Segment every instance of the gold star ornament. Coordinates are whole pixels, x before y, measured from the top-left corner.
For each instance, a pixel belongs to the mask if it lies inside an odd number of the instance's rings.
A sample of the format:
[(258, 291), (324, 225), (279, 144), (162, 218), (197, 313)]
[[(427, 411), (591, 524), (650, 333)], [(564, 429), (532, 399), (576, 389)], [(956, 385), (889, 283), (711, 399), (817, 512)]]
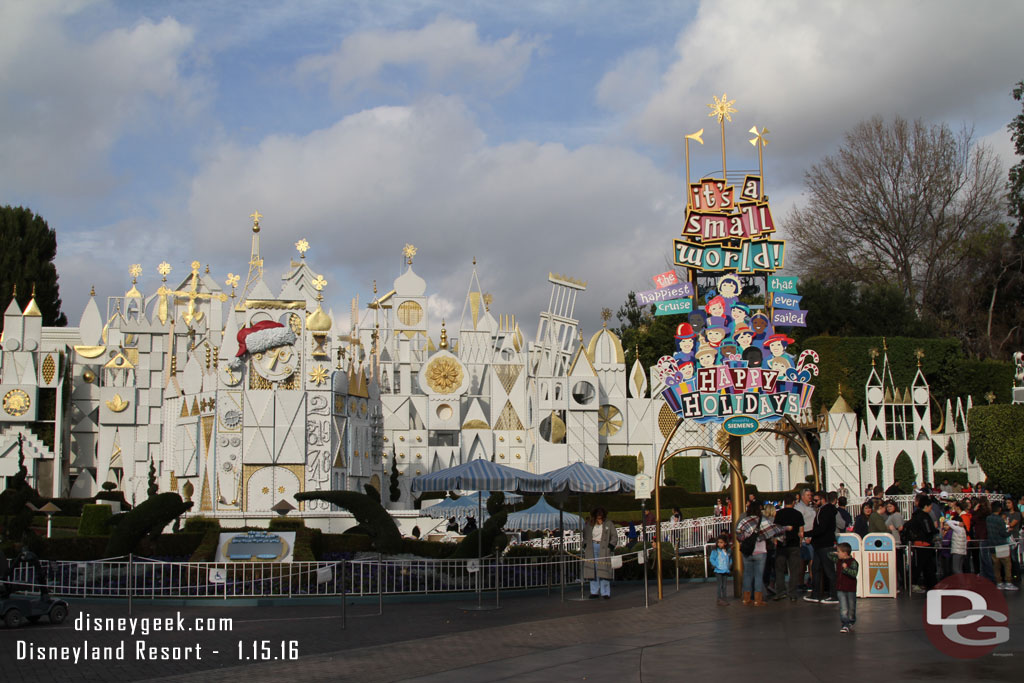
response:
[(768, 144), (768, 140), (765, 136), (770, 132), (765, 128), (758, 130), (757, 126), (754, 126), (748, 131), (756, 137), (749, 140), (750, 144), (756, 147), (759, 143), (762, 147)]
[(157, 268), (158, 273), (165, 278), (171, 272), (172, 268), (168, 262), (164, 261), (159, 264)]
[(306, 253), (310, 247), (309, 243), (304, 237), (295, 243), (295, 249), (300, 253), (300, 257), (304, 259)]
[(723, 93), (721, 100), (716, 96), (713, 96), (713, 103), (706, 105), (712, 110), (708, 117), (716, 117), (720, 123), (724, 120), (731, 122), (731, 113), (735, 113), (738, 111), (731, 106), (735, 104), (735, 100), (727, 100), (727, 94)]
[(328, 282), (323, 276), (318, 274), (312, 281), (312, 285), (318, 292), (327, 286)]
[(321, 385), (327, 382), (328, 375), (328, 371), (326, 367), (322, 365), (318, 365), (310, 371), (309, 376), (310, 381), (317, 385)]
[(230, 287), (233, 288), (237, 287), (240, 282), (240, 276), (229, 272), (225, 284)]
[(138, 278), (142, 273), (142, 269), (141, 264), (131, 264), (129, 271), (130, 275), (134, 278)]

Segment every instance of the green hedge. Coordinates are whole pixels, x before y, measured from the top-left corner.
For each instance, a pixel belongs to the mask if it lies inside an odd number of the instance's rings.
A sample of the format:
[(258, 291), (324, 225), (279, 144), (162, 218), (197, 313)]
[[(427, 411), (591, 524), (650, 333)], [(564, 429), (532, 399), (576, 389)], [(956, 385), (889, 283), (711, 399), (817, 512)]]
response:
[[(964, 358), (960, 343), (954, 339), (938, 339), (890, 337), (886, 341), (894, 384), (902, 389), (910, 385), (917, 371), (916, 349), (923, 349), (922, 369), (933, 396), (944, 411), (946, 399), (953, 400), (971, 395), (976, 405), (985, 403), (984, 395), (990, 391), (994, 392), (997, 403), (1010, 403), (1014, 371), (1013, 363), (989, 360), (981, 361)], [(855, 411), (863, 416), (864, 388), (871, 369), (870, 349), (875, 348), (881, 353), (883, 348), (882, 337), (841, 337), (820, 336), (810, 338), (800, 345), (800, 349), (813, 349), (821, 355), (818, 364), (820, 374), (812, 381), (817, 387), (811, 402), (816, 414), (823, 406), (829, 408), (836, 399), (838, 384), (842, 384), (844, 398)], [(880, 372), (882, 357), (878, 357)]]
[(349, 553), (366, 552), (372, 550), (372, 544), (369, 536), (356, 534), (321, 534), (317, 548), (318, 557), (322, 557), (325, 553)]
[(670, 479), (674, 480), (675, 485), (687, 490), (696, 492), (703, 490), (703, 478), (701, 474), (700, 458), (678, 456), (669, 459), (664, 465), (664, 475), (666, 482)]
[(934, 484), (938, 485), (945, 479), (949, 480), (950, 484), (958, 483), (962, 486), (970, 482), (969, 481), (967, 473), (962, 471), (946, 471), (934, 470)]
[[(507, 520), (507, 512), (501, 511), (488, 518), (481, 527), (465, 536), (449, 557), (453, 559), (463, 559), (480, 557), (480, 551), (485, 556), (493, 553), (496, 549), (500, 551), (507, 545), (508, 541), (502, 530)], [(477, 536), (482, 536), (479, 542)]]
[(200, 542), (194, 550), (190, 559), (191, 562), (205, 562), (214, 561), (221, 531), (220, 527), (211, 527), (207, 528)]
[(989, 481), (1003, 490), (1019, 495), (1024, 492), (1024, 452), (1021, 447), (1024, 442), (1024, 405), (986, 405), (973, 407), (968, 414), (968, 422), (971, 436), (968, 447), (969, 452), (983, 469)]
[(83, 507), (77, 534), (84, 537), (91, 536), (107, 536), (111, 533), (108, 525), (112, 515), (111, 506), (106, 504), (88, 504)]
[(267, 528), (272, 531), (298, 531), (306, 528), (304, 520), (300, 518), (277, 517), (270, 520)]
[(633, 476), (637, 475), (637, 457), (628, 455), (624, 456), (609, 455), (604, 458), (604, 463), (603, 468)]
[(402, 542), (402, 553), (412, 554), (421, 557), (435, 559), (443, 559), (450, 556), (454, 550), (455, 544), (451, 543), (445, 543), (411, 539), (405, 538)]
[(190, 533), (195, 533), (204, 534), (208, 529), (213, 528), (220, 529), (221, 527), (219, 520), (214, 518), (199, 515), (197, 516), (191, 516), (186, 519), (183, 526), (184, 531)]

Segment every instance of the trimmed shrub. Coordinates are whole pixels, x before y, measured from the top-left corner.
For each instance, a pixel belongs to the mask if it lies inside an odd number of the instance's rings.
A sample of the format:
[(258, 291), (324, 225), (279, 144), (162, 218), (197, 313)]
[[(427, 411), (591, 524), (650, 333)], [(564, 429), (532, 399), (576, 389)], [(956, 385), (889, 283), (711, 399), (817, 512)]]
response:
[(103, 536), (88, 536), (86, 537), (58, 537), (47, 539), (39, 555), (43, 559), (78, 561), (87, 561), (105, 558), (104, 551), (108, 540)]
[(372, 499), (368, 495), (349, 491), (308, 491), (296, 494), (296, 500), (323, 500), (349, 511), (355, 516), (358, 525), (364, 529), (371, 539), (375, 550), (387, 554), (395, 554), (401, 552), (402, 538), (397, 526), (390, 515), (377, 500)]
[(700, 458), (677, 456), (667, 460), (663, 469), (665, 475), (666, 485), (671, 478), (675, 485), (689, 491), (700, 491), (703, 487), (703, 479), (701, 475)]
[(107, 536), (110, 534), (109, 523), (112, 516), (111, 506), (104, 504), (88, 504), (83, 507), (82, 514), (78, 528), (78, 536)]
[(605, 458), (604, 468), (625, 474), (633, 476), (637, 475), (637, 457), (628, 455), (624, 456), (607, 455)]
[(319, 558), (327, 554), (340, 553), (348, 553), (365, 552), (371, 550), (372, 546), (371, 540), (368, 535), (348, 534), (322, 534), (319, 539), (316, 550)]
[(219, 527), (209, 526), (206, 530), (202, 537), (202, 539), (193, 552), (190, 561), (193, 562), (203, 562), (214, 561), (221, 531)]
[(267, 528), (272, 531), (298, 531), (306, 528), (304, 520), (300, 518), (277, 517), (270, 520)]
[(940, 484), (945, 479), (949, 480), (950, 484), (958, 483), (962, 486), (967, 484), (969, 481), (967, 473), (962, 471), (946, 471), (934, 470), (934, 484)]
[(900, 489), (905, 493), (912, 492), (915, 479), (919, 485), (921, 482), (915, 474), (914, 465), (909, 455), (902, 451), (898, 456), (894, 464), (894, 479), (900, 480)]
[(969, 453), (975, 458), (991, 482), (1002, 490), (1021, 494), (1024, 490), (1024, 454), (1021, 450), (1021, 445), (1024, 441), (1024, 405), (997, 405), (974, 406), (967, 415), (971, 437), (968, 446)]
[(402, 552), (416, 555), (416, 556), (434, 559), (443, 559), (448, 557), (452, 552), (454, 544), (411, 539), (403, 539), (402, 544)]
[[(496, 550), (500, 552), (507, 545), (508, 541), (502, 530), (507, 520), (507, 513), (502, 511), (488, 518), (481, 527), (467, 535), (458, 545), (450, 557), (455, 559), (478, 558), (481, 552), (486, 556)], [(477, 537), (482, 535), (480, 542)]]
[(204, 534), (210, 528), (221, 529), (219, 519), (202, 516), (192, 516), (185, 519), (183, 527), (184, 532), (189, 533), (193, 533)]
[(114, 525), (105, 553), (110, 557), (119, 556), (134, 552), (137, 545), (147, 534), (156, 539), (167, 525), (192, 508), (193, 502), (184, 503), (177, 493), (169, 492), (156, 495), (141, 503), (129, 512), (118, 515), (112, 518), (110, 523)]

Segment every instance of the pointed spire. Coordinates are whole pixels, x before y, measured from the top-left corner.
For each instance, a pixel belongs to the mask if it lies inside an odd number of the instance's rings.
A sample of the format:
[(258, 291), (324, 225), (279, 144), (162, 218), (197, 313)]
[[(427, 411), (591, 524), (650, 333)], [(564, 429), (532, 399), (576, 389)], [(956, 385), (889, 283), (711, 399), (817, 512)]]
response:
[(23, 317), (41, 317), (41, 312), (38, 306), (35, 298), (36, 296), (36, 285), (33, 284), (31, 292), (31, 298), (23, 313)]
[(439, 349), (443, 350), (447, 350), (449, 346), (445, 323), (445, 320), (442, 320), (442, 325), (440, 335)]

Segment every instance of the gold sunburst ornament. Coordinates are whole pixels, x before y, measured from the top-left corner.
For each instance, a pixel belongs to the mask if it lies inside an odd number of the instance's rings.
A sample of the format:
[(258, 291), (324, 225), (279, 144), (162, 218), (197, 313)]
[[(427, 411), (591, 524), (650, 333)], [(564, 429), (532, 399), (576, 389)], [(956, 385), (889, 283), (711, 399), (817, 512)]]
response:
[[(138, 278), (143, 273), (142, 269), (141, 264), (132, 264), (130, 267), (129, 272), (132, 278)], [(132, 284), (135, 284), (134, 279)]]
[(3, 410), (9, 415), (15, 417), (21, 416), (28, 412), (31, 405), (31, 398), (26, 392), (20, 389), (12, 389), (5, 394), (3, 398)]
[(327, 286), (328, 282), (323, 276), (318, 274), (312, 281), (312, 286), (319, 292), (323, 290)]
[(408, 266), (412, 264), (413, 259), (417, 252), (417, 248), (413, 245), (411, 243), (407, 243), (403, 249), (403, 255), (406, 257)]
[(162, 276), (165, 282), (167, 277), (172, 269), (171, 265), (168, 262), (164, 261), (158, 265), (157, 269), (158, 273)]
[(309, 243), (304, 237), (295, 243), (295, 249), (300, 253), (300, 258), (304, 259), (306, 253), (310, 247)]
[(454, 360), (450, 358), (438, 358), (430, 363), (427, 368), (426, 379), (428, 387), (439, 394), (448, 394), (453, 392), (462, 384), (464, 375), (462, 367)]
[(731, 122), (731, 113), (737, 113), (736, 109), (732, 107), (736, 100), (727, 100), (727, 94), (723, 92), (721, 100), (713, 95), (713, 103), (706, 105), (712, 110), (709, 114), (709, 117), (716, 117), (720, 125), (722, 143), (722, 178), (727, 178), (726, 165), (726, 155), (724, 125), (725, 120)]
[(736, 100), (728, 100), (725, 92), (720, 101), (717, 96), (713, 96), (713, 103), (706, 105), (712, 110), (708, 117), (716, 117), (720, 123), (724, 120), (731, 122), (731, 113), (737, 113), (736, 109), (732, 107)]
[(317, 385), (321, 385), (327, 382), (328, 372), (327, 368), (322, 365), (318, 365), (309, 372), (309, 377), (310, 381)]

